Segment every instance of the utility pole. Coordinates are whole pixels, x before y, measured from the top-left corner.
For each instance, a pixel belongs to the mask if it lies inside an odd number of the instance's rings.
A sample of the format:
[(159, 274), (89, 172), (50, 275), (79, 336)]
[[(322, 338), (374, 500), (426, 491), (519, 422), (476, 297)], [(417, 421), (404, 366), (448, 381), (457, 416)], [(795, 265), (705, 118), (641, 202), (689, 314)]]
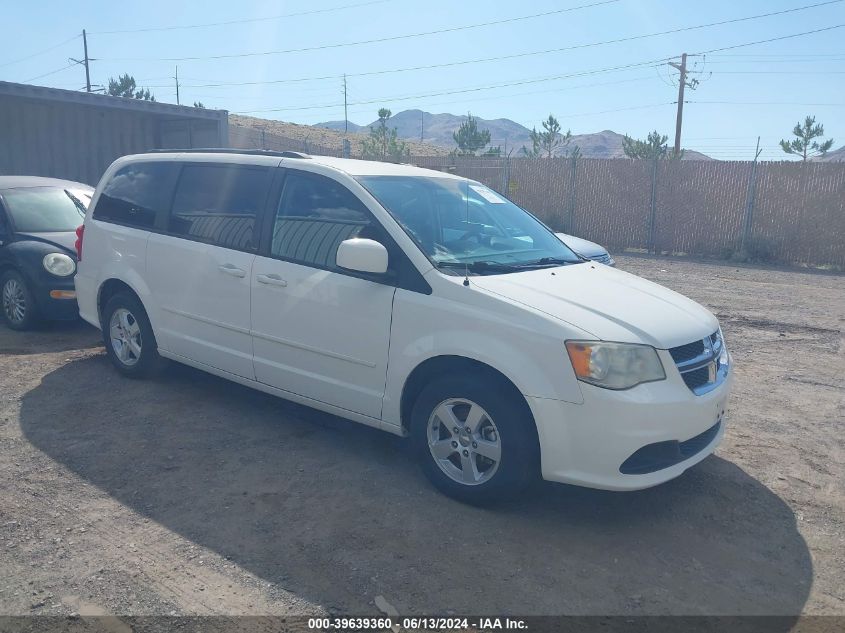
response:
[(87, 36), (86, 31), (84, 28), (82, 32), (83, 37), (84, 51), (84, 62), (86, 77), (86, 91), (90, 93), (91, 91), (90, 75), (89, 68), (89, 62), (87, 42)]
[(178, 65), (176, 65), (175, 70), (175, 75), (174, 80), (175, 78), (176, 93), (177, 105), (180, 105), (180, 93), (179, 88), (180, 88), (178, 76)]
[(421, 110), (420, 131), (420, 142), (423, 143), (424, 135), (424, 111)]
[(345, 133), (348, 134), (348, 122), (347, 99), (347, 82), (345, 72), (343, 78), (344, 105), (344, 113)]
[(679, 64), (669, 61), (669, 65), (678, 70), (680, 74), (679, 79), (679, 89), (676, 120), (676, 128), (674, 148), (674, 152), (676, 157), (680, 155), (681, 147), (681, 136), (684, 100), (684, 94), (687, 81), (687, 54), (683, 53), (681, 57), (681, 63)]

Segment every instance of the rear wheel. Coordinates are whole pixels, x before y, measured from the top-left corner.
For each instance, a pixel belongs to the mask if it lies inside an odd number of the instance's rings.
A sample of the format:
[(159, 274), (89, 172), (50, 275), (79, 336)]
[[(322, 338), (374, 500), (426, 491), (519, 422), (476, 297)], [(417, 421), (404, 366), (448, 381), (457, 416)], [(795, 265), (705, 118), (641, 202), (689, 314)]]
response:
[(106, 350), (114, 366), (123, 374), (129, 377), (146, 377), (156, 373), (164, 366), (164, 361), (158, 353), (156, 340), (143, 305), (134, 295), (127, 293), (118, 293), (109, 299), (103, 311), (103, 334)]
[(474, 504), (485, 504), (509, 498), (521, 491), (535, 476), (538, 466), (534, 423), (526, 406), (495, 380), (472, 376), (451, 375), (438, 378), (424, 388), (417, 399), (412, 412), (412, 433), (416, 452), (426, 475), (439, 490), (459, 500)]
[(16, 330), (26, 330), (32, 328), (38, 321), (37, 309), (33, 295), (22, 275), (13, 269), (4, 273), (0, 281), (0, 298), (2, 302), (2, 310), (4, 319), (9, 327)]

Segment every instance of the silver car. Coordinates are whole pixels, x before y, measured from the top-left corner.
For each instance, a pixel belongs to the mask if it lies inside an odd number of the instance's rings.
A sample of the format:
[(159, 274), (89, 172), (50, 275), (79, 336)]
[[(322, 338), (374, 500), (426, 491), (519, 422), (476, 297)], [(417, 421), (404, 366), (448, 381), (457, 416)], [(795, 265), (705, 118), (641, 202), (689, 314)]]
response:
[(575, 236), (563, 233), (556, 233), (557, 237), (567, 245), (572, 250), (586, 258), (612, 267), (615, 266), (615, 261), (606, 249), (598, 244)]

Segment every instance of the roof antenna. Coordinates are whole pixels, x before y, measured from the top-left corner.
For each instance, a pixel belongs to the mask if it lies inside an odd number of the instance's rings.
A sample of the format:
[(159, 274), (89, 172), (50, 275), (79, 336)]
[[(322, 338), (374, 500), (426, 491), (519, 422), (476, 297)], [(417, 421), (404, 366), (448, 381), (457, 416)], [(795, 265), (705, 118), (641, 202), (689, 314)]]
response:
[[(469, 231), (469, 182), (466, 178), (464, 181), (466, 189), (465, 194), (465, 218), (466, 230)], [(465, 278), (462, 284), (467, 288), (470, 284), (468, 276), (468, 262), (465, 258)]]

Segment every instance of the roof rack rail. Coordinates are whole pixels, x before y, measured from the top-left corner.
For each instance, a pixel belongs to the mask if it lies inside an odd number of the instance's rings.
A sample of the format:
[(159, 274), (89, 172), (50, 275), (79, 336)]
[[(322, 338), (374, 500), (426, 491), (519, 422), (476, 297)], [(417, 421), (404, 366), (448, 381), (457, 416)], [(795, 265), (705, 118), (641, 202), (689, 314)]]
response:
[(259, 149), (217, 148), (193, 148), (179, 149), (174, 148), (170, 149), (150, 149), (146, 153), (214, 153), (237, 154), (271, 156), (285, 158), (309, 159), (312, 157), (306, 153), (286, 150), (282, 151)]

